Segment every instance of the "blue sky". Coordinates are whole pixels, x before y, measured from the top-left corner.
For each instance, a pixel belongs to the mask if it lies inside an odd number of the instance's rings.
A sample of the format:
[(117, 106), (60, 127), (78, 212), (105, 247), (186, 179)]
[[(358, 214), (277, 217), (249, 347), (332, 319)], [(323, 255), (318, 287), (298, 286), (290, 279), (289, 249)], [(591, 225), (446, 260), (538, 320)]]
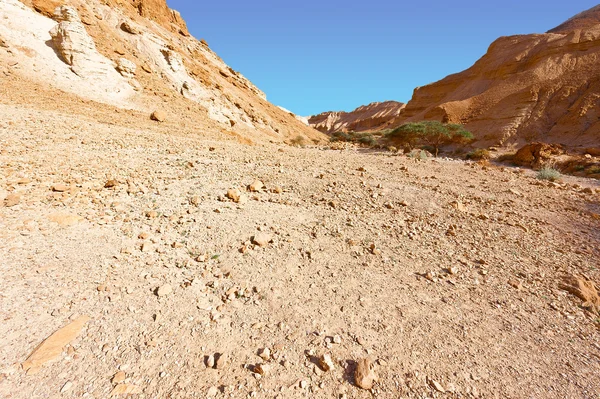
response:
[(192, 35), (206, 40), (211, 48), (233, 68), (239, 71), (265, 92), (270, 101), (300, 115), (309, 115), (331, 110), (350, 110), (373, 101), (396, 100), (406, 102), (411, 98), (413, 89), (466, 69), (485, 53), (492, 41), (501, 36), (529, 33), (542, 33), (558, 25), (574, 15), (598, 4), (594, 1), (529, 0), (494, 2), (466, 0), (444, 1), (380, 1), (356, 2), (336, 0), (289, 2), (279, 0), (211, 1), (166, 0), (170, 7), (180, 11)]

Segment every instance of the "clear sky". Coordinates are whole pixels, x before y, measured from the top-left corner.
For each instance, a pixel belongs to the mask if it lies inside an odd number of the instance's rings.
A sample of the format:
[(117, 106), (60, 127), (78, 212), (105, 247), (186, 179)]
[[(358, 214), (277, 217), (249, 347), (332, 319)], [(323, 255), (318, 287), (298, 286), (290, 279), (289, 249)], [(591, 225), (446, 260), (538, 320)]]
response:
[(180, 11), (192, 35), (206, 40), (211, 48), (233, 68), (239, 71), (265, 92), (270, 102), (284, 107), (299, 115), (310, 115), (330, 110), (350, 110), (373, 101), (396, 100), (406, 102), (411, 98), (413, 89), (466, 69), (485, 53), (492, 41), (501, 36), (529, 33), (543, 33), (578, 13), (597, 5), (597, 1), (519, 0), (492, 1), (456, 0), (369, 1), (307, 0), (294, 2), (281, 0), (241, 0), (211, 1), (167, 0), (170, 7)]

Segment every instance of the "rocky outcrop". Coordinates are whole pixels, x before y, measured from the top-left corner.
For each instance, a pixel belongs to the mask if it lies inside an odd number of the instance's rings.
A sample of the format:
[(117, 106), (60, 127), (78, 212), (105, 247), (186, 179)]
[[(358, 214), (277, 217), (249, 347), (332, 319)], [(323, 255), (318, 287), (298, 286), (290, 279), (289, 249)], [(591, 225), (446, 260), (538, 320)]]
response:
[(309, 125), (322, 132), (327, 133), (332, 133), (340, 131), (357, 131), (355, 132), (379, 130), (386, 126), (386, 124), (398, 116), (406, 104), (394, 101), (387, 101), (385, 102), (375, 102), (368, 105), (362, 106), (350, 112), (338, 112), (332, 111), (309, 117), (308, 121)]
[[(207, 43), (189, 36), (179, 14), (169, 9), (165, 0), (3, 0), (0, 3), (0, 15), (5, 16), (0, 26), (0, 36), (11, 52), (0, 51), (0, 65), (19, 65), (11, 71), (19, 74), (20, 79), (54, 87), (82, 98), (122, 108), (141, 111), (145, 119), (155, 109), (164, 109), (169, 116), (167, 123), (196, 121), (212, 125), (213, 129), (246, 142), (265, 140), (289, 142), (301, 135), (307, 143), (325, 141), (326, 137), (268, 102), (264, 93), (241, 74), (228, 66), (208, 47)], [(57, 14), (49, 12), (57, 4), (69, 4), (58, 8)]]
[(564, 154), (565, 151), (558, 145), (551, 145), (544, 143), (534, 142), (536, 143), (531, 143), (524, 146), (515, 154), (511, 160), (513, 164), (530, 167), (538, 169), (550, 162), (556, 156)]
[(165, 0), (131, 0), (134, 6), (137, 10), (140, 16), (154, 21), (166, 28), (174, 32), (176, 32), (185, 36), (190, 36), (185, 22), (182, 18), (179, 12), (176, 11), (169, 8)]
[(469, 69), (427, 86), (416, 89), (412, 98), (399, 118), (392, 123), (396, 126), (405, 122), (424, 120), (434, 120), (463, 124), (477, 136), (479, 145), (520, 145), (527, 142), (539, 141), (560, 143), (569, 146), (589, 146), (598, 142), (600, 131), (598, 100), (600, 96), (600, 41), (599, 6), (577, 16), (549, 33), (503, 37), (493, 43), (486, 54)]
[(71, 70), (76, 74), (80, 76), (99, 75), (109, 76), (113, 67), (110, 61), (98, 53), (94, 41), (88, 34), (77, 12), (74, 8), (67, 6), (62, 6), (57, 8), (54, 14), (54, 19), (60, 22), (50, 32), (54, 47), (60, 55), (65, 63), (71, 66)]

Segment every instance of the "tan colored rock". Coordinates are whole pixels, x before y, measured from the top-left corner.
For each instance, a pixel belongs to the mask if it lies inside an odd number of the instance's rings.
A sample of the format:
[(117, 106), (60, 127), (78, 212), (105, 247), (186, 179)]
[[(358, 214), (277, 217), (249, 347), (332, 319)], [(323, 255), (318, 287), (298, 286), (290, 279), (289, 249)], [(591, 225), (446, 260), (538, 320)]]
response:
[(600, 298), (595, 283), (581, 276), (571, 275), (563, 278), (559, 285), (560, 288), (574, 295), (583, 301), (582, 306), (592, 311), (592, 312), (600, 314)]
[(230, 199), (237, 203), (240, 202), (241, 195), (242, 195), (240, 191), (236, 189), (229, 189), (227, 192), (226, 196)]
[(271, 356), (271, 352), (269, 348), (262, 348), (258, 353), (259, 357), (264, 360), (267, 361), (269, 360)]
[(139, 394), (142, 392), (141, 388), (135, 385), (131, 384), (120, 384), (116, 386), (115, 386), (113, 390), (110, 392), (109, 396), (126, 395), (130, 395)]
[(126, 377), (126, 375), (124, 371), (118, 371), (113, 377), (111, 381), (114, 384), (119, 384), (125, 381)]
[(553, 157), (564, 154), (564, 149), (558, 145), (553, 145), (537, 142), (528, 144), (519, 149), (511, 160), (511, 162), (517, 165), (532, 167), (536, 169), (540, 168), (553, 159)]
[(272, 240), (272, 236), (267, 233), (261, 232), (257, 234), (252, 238), (252, 243), (261, 247), (267, 247)]
[(268, 375), (269, 374), (271, 370), (271, 366), (268, 364), (259, 364), (254, 367), (254, 372), (262, 376)]
[(225, 369), (227, 366), (228, 362), (228, 358), (227, 354), (221, 353), (217, 353), (215, 356), (215, 368), (221, 370)]
[(82, 77), (87, 77), (91, 75), (101, 76), (107, 78), (113, 76), (111, 73), (112, 67), (111, 62), (97, 51), (95, 43), (84, 27), (75, 8), (68, 6), (62, 6), (57, 8), (54, 14), (55, 19), (60, 22), (50, 32), (54, 46), (64, 61), (71, 66), (71, 70), (76, 74)]
[(12, 207), (17, 205), (20, 203), (21, 199), (20, 195), (13, 193), (11, 193), (6, 196), (4, 200), (4, 206), (8, 207)]
[(330, 371), (334, 369), (335, 369), (335, 365), (331, 357), (331, 355), (327, 354), (323, 354), (319, 360), (319, 364), (321, 368), (325, 371)]
[(49, 220), (56, 223), (61, 226), (66, 227), (74, 225), (78, 223), (84, 219), (77, 215), (70, 214), (66, 213), (55, 213), (48, 216)]
[(43, 341), (31, 354), (22, 365), (23, 369), (29, 374), (37, 373), (42, 366), (51, 361), (55, 360), (62, 352), (65, 346), (74, 340), (79, 334), (84, 325), (91, 319), (86, 316), (80, 316), (69, 324), (55, 332)]
[(68, 186), (64, 184), (57, 184), (52, 186), (52, 191), (57, 192), (65, 192), (69, 190), (69, 186)]
[(173, 289), (171, 285), (167, 284), (161, 286), (156, 289), (156, 295), (159, 297), (163, 297), (168, 295), (172, 293), (173, 291)]
[(249, 191), (254, 192), (258, 192), (262, 190), (264, 186), (264, 184), (263, 182), (259, 180), (255, 180), (253, 183), (248, 186)]
[(117, 186), (118, 185), (118, 181), (113, 179), (109, 179), (111, 180), (107, 180), (104, 186), (104, 188), (113, 188)]
[(123, 31), (133, 35), (137, 35), (141, 33), (140, 29), (132, 22), (128, 21), (125, 21), (121, 23), (120, 27)]
[(116, 68), (119, 73), (124, 77), (128, 79), (131, 79), (135, 77), (135, 74), (137, 69), (137, 65), (133, 62), (124, 58), (120, 58), (117, 60), (117, 64)]
[(158, 122), (163, 122), (166, 120), (166, 116), (165, 112), (159, 110), (155, 110), (151, 115), (151, 119)]
[(368, 390), (372, 389), (375, 383), (379, 380), (377, 375), (374, 370), (374, 364), (369, 358), (365, 358), (358, 361), (355, 373), (355, 382), (357, 386), (363, 389)]

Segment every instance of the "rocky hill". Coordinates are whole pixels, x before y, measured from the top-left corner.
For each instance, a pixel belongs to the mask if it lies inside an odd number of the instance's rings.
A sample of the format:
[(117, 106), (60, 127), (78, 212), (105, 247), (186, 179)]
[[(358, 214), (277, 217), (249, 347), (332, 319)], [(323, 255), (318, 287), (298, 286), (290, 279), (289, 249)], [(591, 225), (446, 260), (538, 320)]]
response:
[(600, 109), (598, 102), (600, 95), (600, 7), (594, 7), (545, 34), (520, 35), (500, 38), (493, 43), (486, 54), (466, 71), (449, 76), (438, 82), (416, 89), (412, 98), (401, 115), (390, 125), (397, 125), (407, 121), (428, 120), (437, 120), (464, 124), (479, 137), (479, 145), (507, 145), (535, 141), (555, 142), (570, 146), (597, 146), (600, 139)]
[(378, 130), (399, 115), (405, 104), (394, 101), (387, 101), (385, 102), (376, 102), (363, 106), (359, 107), (353, 111), (349, 112), (340, 111), (340, 112), (331, 111), (312, 116), (308, 118), (309, 125), (322, 132), (327, 133), (331, 133), (341, 131), (354, 131), (356, 132), (374, 130)]
[[(177, 12), (169, 9), (165, 0), (73, 0), (66, 2), (51, 0), (3, 0), (0, 4), (0, 14), (4, 16), (0, 26), (0, 79), (6, 79), (8, 86), (18, 80), (21, 87), (39, 86), (41, 91), (52, 88), (79, 98), (137, 112), (146, 119), (157, 108), (165, 116), (160, 118), (177, 124), (184, 123), (209, 126), (226, 134), (237, 136), (244, 140), (265, 140), (284, 141), (294, 139), (309, 142), (318, 142), (325, 137), (269, 103), (264, 94), (240, 73), (227, 66), (208, 46), (206, 42), (191, 37), (183, 20)], [(9, 91), (7, 101), (16, 101), (15, 91)]]

